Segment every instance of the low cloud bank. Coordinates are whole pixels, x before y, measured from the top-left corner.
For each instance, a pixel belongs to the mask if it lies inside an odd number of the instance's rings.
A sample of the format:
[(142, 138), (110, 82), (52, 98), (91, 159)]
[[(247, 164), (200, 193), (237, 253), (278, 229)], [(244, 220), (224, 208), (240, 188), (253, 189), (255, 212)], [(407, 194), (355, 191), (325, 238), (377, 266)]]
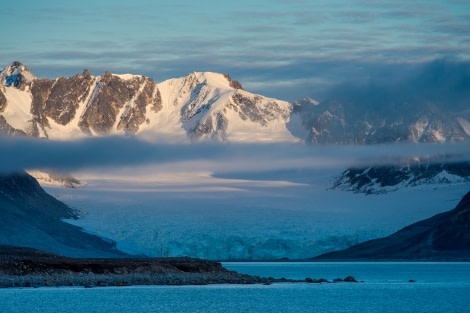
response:
[(0, 137), (0, 145), (2, 149), (0, 156), (0, 172), (11, 172), (27, 169), (45, 169), (61, 171), (68, 171), (118, 168), (153, 165), (169, 169), (178, 165), (188, 171), (199, 171), (235, 172), (243, 169), (256, 171), (296, 168), (334, 168), (343, 169), (350, 166), (361, 166), (395, 164), (412, 157), (429, 158), (433, 162), (440, 162), (444, 158), (448, 162), (470, 161), (470, 142), (448, 144), (395, 144), (364, 146), (321, 146), (298, 144), (240, 144), (202, 143), (180, 144), (157, 143), (126, 137), (97, 137), (76, 141), (56, 141), (22, 138)]

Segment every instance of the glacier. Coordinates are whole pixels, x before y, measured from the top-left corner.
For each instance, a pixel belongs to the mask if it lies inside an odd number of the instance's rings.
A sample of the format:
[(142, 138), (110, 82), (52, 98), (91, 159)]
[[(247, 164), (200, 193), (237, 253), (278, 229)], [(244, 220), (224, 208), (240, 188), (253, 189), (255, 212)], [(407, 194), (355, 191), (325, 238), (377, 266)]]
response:
[(404, 188), (392, 193), (369, 195), (329, 189), (332, 177), (335, 172), (331, 169), (289, 169), (281, 171), (273, 171), (219, 174), (186, 170), (168, 173), (152, 171), (153, 175), (139, 178), (139, 171), (134, 171), (134, 177), (125, 171), (99, 174), (92, 177), (88, 174), (74, 174), (82, 181), (88, 181), (84, 186), (74, 189), (68, 189), (55, 186), (46, 187), (47, 191), (73, 208), (81, 211), (83, 215), (77, 220), (67, 220), (72, 224), (82, 227), (85, 231), (114, 240), (118, 248), (128, 253), (152, 256), (188, 256), (216, 260), (251, 260), (304, 259), (329, 251), (345, 248), (369, 239), (386, 236), (413, 222), (453, 208), (470, 187), (469, 183), (439, 184)]

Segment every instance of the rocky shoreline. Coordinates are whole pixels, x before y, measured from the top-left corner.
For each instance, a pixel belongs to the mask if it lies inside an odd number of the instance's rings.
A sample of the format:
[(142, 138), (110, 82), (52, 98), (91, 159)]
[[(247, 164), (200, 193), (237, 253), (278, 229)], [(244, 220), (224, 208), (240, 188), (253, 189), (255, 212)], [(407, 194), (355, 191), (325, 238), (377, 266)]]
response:
[[(195, 285), (218, 284), (271, 284), (277, 282), (291, 282), (320, 283), (329, 282), (328, 280), (307, 278), (303, 280), (297, 280), (282, 278), (265, 278), (239, 273), (225, 269), (221, 263), (184, 257), (180, 258), (105, 258), (101, 259), (95, 258), (70, 258), (25, 248), (6, 248), (0, 249), (0, 288), (23, 287), (64, 286), (101, 287), (110, 286), (153, 285)], [(352, 276), (344, 279), (338, 279), (334, 281), (356, 281)]]

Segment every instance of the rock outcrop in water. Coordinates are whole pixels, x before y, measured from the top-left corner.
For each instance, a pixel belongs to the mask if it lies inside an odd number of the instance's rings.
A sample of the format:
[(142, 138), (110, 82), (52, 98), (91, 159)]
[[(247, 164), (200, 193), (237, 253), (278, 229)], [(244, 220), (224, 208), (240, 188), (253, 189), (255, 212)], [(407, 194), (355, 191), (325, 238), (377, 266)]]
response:
[(410, 225), (385, 238), (367, 241), (344, 250), (324, 254), (315, 258), (315, 260), (409, 260), (450, 261), (470, 261), (470, 192), (468, 192), (453, 210), (438, 214), (428, 219)]

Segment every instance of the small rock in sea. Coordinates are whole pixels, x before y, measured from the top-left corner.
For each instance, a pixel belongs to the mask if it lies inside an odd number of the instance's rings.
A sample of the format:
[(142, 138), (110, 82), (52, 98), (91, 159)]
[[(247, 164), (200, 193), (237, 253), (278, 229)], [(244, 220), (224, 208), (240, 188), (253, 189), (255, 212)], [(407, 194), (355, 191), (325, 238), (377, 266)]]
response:
[(410, 278), (409, 282), (412, 283), (417, 282), (415, 280), (411, 279)]
[(332, 281), (335, 283), (339, 282), (343, 282), (344, 280), (341, 278), (336, 278)]
[(357, 280), (352, 276), (346, 276), (348, 277), (344, 278), (344, 282), (357, 282)]

